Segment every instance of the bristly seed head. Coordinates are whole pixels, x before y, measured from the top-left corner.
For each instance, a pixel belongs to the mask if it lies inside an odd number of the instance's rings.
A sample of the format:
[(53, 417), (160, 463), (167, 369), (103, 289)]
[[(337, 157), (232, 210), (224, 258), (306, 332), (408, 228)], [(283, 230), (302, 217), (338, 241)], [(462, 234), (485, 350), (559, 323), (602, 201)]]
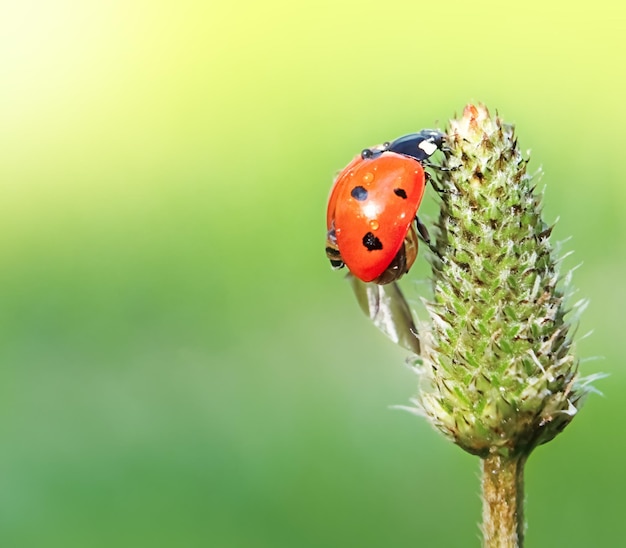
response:
[(590, 387), (588, 382), (577, 377), (578, 361), (574, 354), (572, 321), (565, 319), (564, 288), (559, 287), (558, 258), (549, 241), (551, 229), (541, 218), (541, 193), (536, 192), (532, 177), (526, 173), (527, 162), (518, 149), (513, 127), (492, 116), (484, 106), (468, 105), (460, 119), (451, 121), (447, 137), (444, 168), (437, 181), (442, 193), (435, 254), (431, 257), (434, 297), (426, 304), (431, 321), (430, 330), (420, 331), (421, 355), (415, 363), (422, 380), (418, 405), (434, 426), (468, 452), (483, 456), (496, 453), (506, 456), (518, 454), (527, 455), (538, 445), (554, 438), (574, 417)]

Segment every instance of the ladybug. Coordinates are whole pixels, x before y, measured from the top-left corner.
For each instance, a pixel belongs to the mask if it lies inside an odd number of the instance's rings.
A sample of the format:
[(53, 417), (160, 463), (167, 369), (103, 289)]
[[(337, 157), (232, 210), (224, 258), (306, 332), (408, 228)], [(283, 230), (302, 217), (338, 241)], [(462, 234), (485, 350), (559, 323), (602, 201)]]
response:
[(347, 266), (352, 274), (363, 281), (386, 284), (397, 280), (409, 270), (416, 258), (418, 247), (418, 232), (423, 233), (416, 214), (425, 191), (426, 179), (423, 162), (442, 146), (444, 135), (436, 130), (423, 130), (371, 148), (365, 149), (344, 168), (335, 180), (328, 199), (326, 253), (334, 269)]

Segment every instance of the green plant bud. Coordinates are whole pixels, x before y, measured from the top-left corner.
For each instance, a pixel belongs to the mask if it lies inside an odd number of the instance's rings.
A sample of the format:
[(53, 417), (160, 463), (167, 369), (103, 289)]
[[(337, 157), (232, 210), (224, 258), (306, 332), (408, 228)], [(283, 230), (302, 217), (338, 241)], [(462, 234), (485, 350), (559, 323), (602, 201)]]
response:
[(482, 456), (497, 454), (508, 457), (529, 454), (533, 448), (554, 438), (575, 416), (590, 388), (589, 379), (577, 379), (578, 364), (572, 338), (578, 315), (586, 303), (581, 301), (566, 309), (567, 281), (559, 276), (559, 257), (549, 241), (553, 226), (543, 222), (541, 211), (542, 193), (537, 191), (533, 178), (527, 172), (527, 162), (518, 148), (513, 126), (504, 124), (498, 116), (492, 117), (485, 106), (468, 105), (460, 118), (450, 122), (444, 154), (444, 168), (437, 180), (441, 198), (441, 208), (434, 254), (431, 259), (434, 297), (425, 304), (431, 321), (430, 328), (420, 332), (421, 356), (414, 362), (422, 380), (416, 405), (435, 427), (468, 452)]

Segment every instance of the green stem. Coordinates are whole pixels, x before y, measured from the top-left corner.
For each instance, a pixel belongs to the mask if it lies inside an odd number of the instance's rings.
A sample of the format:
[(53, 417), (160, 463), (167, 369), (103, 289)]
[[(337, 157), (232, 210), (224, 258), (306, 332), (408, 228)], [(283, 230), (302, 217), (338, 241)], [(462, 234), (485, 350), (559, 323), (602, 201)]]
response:
[(482, 460), (483, 536), (483, 548), (522, 548), (524, 538), (524, 518), (523, 514), (524, 494), (523, 474), (526, 457), (516, 457), (512, 458), (494, 454)]

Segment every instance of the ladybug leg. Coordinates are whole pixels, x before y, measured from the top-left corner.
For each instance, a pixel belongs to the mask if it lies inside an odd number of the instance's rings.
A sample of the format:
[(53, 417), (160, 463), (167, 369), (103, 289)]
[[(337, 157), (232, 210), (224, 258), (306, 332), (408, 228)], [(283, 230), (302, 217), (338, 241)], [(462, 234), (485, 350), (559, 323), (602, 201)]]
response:
[(425, 160), (421, 162), (424, 167), (434, 169), (438, 171), (445, 172), (455, 171), (459, 169), (460, 167), (461, 166), (452, 167), (448, 167), (433, 163), (429, 161)]
[(341, 269), (346, 265), (343, 261), (337, 245), (335, 229), (334, 228), (334, 223), (331, 229), (327, 233), (326, 247), (325, 250), (327, 257), (329, 260), (333, 269)]
[(440, 259), (442, 258), (440, 253), (432, 243), (426, 226), (425, 226), (416, 215), (415, 221), (417, 230), (421, 240), (429, 247), (430, 251), (434, 254)]
[(435, 190), (438, 194), (444, 194), (449, 193), (449, 191), (442, 189), (436, 182), (435, 178), (427, 171), (425, 171), (425, 173), (426, 183), (430, 183), (431, 185)]
[(338, 250), (330, 246), (327, 246), (325, 251), (333, 269), (335, 270), (343, 268), (345, 265)]
[(422, 223), (418, 216), (415, 217), (416, 226), (418, 233), (421, 238), (427, 245), (431, 244), (429, 233), (426, 226)]

